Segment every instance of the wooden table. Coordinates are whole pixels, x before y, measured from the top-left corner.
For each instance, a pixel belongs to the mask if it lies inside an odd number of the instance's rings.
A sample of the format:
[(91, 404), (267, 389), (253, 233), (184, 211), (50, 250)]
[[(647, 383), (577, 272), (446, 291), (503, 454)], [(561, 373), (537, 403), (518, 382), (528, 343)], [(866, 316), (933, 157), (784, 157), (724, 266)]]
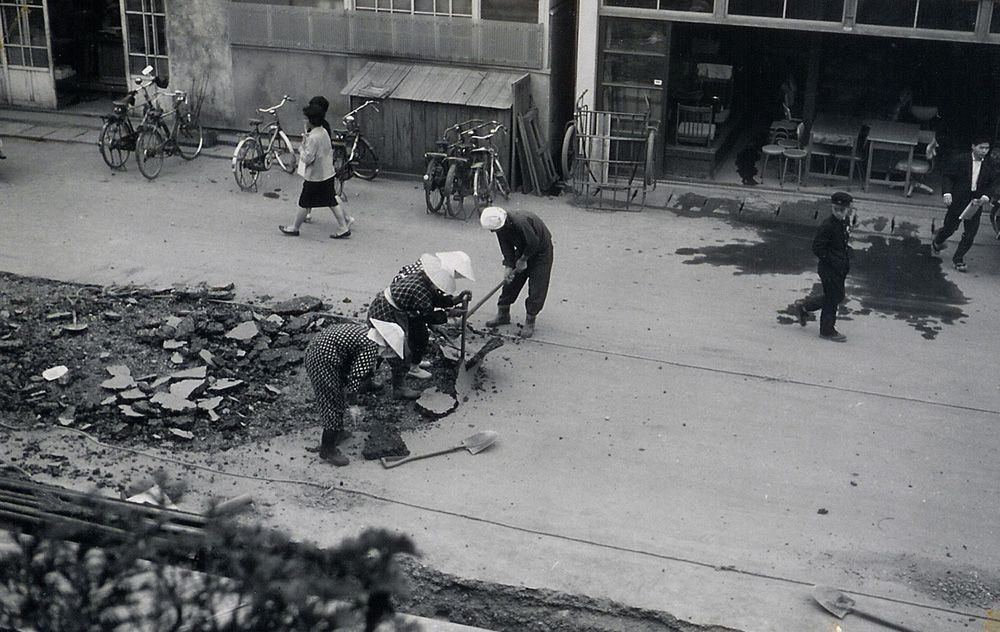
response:
[[(858, 157), (858, 142), (863, 124), (861, 120), (853, 117), (827, 114), (818, 114), (811, 125), (806, 160), (806, 177), (815, 176), (846, 180), (852, 180)], [(827, 157), (850, 160), (847, 175), (828, 172), (825, 166)], [(824, 171), (814, 171), (812, 167), (814, 155), (824, 157)]]
[(920, 124), (875, 120), (868, 120), (864, 123), (869, 127), (868, 139), (869, 145), (864, 190), (867, 191), (870, 182), (899, 186), (900, 182), (889, 180), (893, 168), (887, 167), (884, 178), (871, 179), (873, 160), (876, 151), (907, 154), (907, 166), (903, 188), (904, 193), (909, 190), (914, 150), (920, 140)]

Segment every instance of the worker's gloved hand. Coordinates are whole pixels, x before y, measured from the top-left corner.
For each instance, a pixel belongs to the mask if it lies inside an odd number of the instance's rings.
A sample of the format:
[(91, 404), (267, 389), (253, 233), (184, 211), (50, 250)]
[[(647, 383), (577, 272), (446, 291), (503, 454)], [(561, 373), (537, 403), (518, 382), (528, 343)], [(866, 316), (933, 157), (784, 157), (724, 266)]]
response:
[(363, 409), (358, 405), (353, 405), (348, 407), (347, 411), (351, 422), (356, 424), (360, 422), (363, 418)]
[(945, 205), (950, 206), (952, 203), (952, 194), (948, 193), (943, 194), (943, 200)]
[(520, 273), (526, 270), (527, 266), (527, 258), (522, 257), (515, 263), (515, 267), (514, 269), (516, 273)]
[(982, 195), (980, 199), (980, 204), (983, 205), (987, 204), (991, 201), (988, 195)]
[(452, 298), (452, 306), (460, 305), (467, 301), (471, 301), (472, 293), (468, 290), (464, 290), (458, 295)]
[(505, 267), (504, 282), (505, 284), (509, 284), (513, 280), (515, 273), (515, 268)]

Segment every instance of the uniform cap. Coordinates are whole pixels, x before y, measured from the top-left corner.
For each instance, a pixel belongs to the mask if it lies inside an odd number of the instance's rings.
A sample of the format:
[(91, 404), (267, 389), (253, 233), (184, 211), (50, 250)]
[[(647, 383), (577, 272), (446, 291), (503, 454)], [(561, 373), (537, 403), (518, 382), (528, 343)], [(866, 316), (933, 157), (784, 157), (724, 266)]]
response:
[(831, 202), (836, 205), (843, 206), (848, 206), (853, 203), (853, 199), (851, 195), (845, 192), (839, 191), (832, 194), (831, 198)]

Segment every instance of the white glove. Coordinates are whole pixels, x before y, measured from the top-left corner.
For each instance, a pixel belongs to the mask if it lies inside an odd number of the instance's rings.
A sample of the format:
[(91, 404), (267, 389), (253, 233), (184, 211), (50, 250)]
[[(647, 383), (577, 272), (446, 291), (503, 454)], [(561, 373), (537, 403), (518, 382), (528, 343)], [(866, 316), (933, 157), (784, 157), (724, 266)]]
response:
[(347, 411), (349, 416), (352, 423), (359, 423), (362, 419), (363, 415), (363, 411), (361, 407), (357, 405), (353, 405), (348, 407)]
[(952, 195), (949, 193), (945, 193), (943, 196), (943, 200), (945, 205), (950, 206), (952, 203)]

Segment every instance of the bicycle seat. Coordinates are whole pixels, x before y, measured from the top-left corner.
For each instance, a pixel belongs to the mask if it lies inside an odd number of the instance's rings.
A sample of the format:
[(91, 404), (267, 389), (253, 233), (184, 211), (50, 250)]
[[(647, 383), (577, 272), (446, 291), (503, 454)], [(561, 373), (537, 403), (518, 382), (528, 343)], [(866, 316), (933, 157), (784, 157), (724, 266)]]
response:
[(256, 118), (249, 118), (249, 124), (255, 126), (262, 124), (263, 120)]

